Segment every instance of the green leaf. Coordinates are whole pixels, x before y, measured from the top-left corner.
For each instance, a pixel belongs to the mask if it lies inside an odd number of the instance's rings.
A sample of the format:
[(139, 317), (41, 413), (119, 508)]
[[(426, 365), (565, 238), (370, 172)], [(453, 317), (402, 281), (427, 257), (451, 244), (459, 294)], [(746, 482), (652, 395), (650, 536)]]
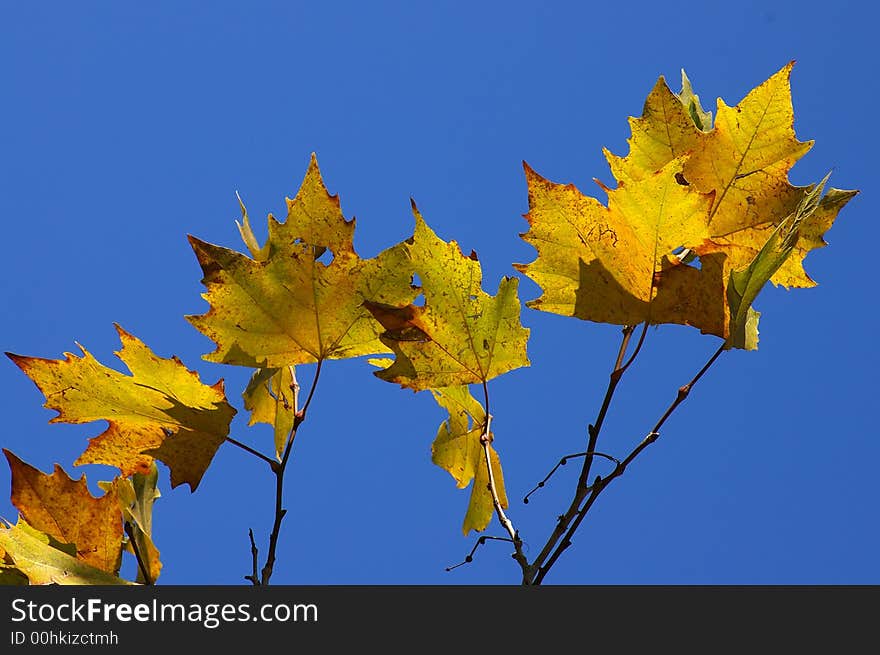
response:
[(701, 106), (699, 98), (693, 91), (691, 83), (686, 74), (684, 69), (681, 70), (682, 82), (682, 89), (678, 96), (697, 128), (704, 132), (710, 132), (713, 126), (713, 117), (711, 111), (704, 111)]
[[(730, 317), (729, 337), (726, 343), (727, 348), (738, 348), (752, 350), (757, 349), (758, 335), (757, 326), (759, 313), (752, 309), (752, 305), (760, 292), (793, 253), (799, 241), (801, 228), (823, 205), (824, 199), (822, 195), (830, 173), (805, 194), (795, 210), (775, 227), (758, 253), (745, 269), (731, 272), (727, 290), (727, 295)], [(839, 202), (835, 193), (830, 199), (831, 202)]]
[[(134, 543), (129, 540), (126, 544), (127, 549), (133, 556), (136, 549), (150, 577), (150, 582), (155, 582), (161, 573), (162, 565), (159, 552), (152, 539), (152, 512), (154, 503), (161, 495), (157, 487), (158, 477), (158, 470), (154, 462), (149, 472), (145, 474), (136, 473), (129, 479), (121, 479), (116, 486), (117, 496), (124, 520), (129, 526)], [(112, 483), (98, 482), (99, 486), (109, 492), (113, 489)], [(137, 583), (145, 583), (143, 572), (138, 565)]]

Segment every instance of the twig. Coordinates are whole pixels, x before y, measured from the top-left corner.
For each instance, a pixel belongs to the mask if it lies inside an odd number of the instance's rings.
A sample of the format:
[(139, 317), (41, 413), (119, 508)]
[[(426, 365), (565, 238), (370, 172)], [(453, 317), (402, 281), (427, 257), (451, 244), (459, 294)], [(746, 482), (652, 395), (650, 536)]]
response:
[(231, 437), (227, 436), (225, 440), (230, 443), (261, 459), (266, 462), (272, 467), (276, 464), (275, 460), (263, 454), (249, 446)]
[(150, 576), (140, 553), (131, 524), (127, 520), (124, 524), (124, 530), (129, 539), (129, 542), (138, 564), (140, 572), (144, 580), (144, 585), (153, 585), (153, 581)]
[(566, 465), (568, 460), (589, 455), (596, 457), (601, 457), (619, 464), (619, 460), (608, 454), (600, 452), (581, 452), (567, 455), (562, 457), (549, 473), (531, 490), (526, 495), (523, 499), (524, 504), (529, 504), (529, 497), (543, 487), (561, 466)]
[(253, 530), (249, 528), (249, 536), (251, 547), (252, 561), (253, 571), (251, 575), (245, 576), (245, 579), (251, 581), (254, 586), (260, 586), (260, 581), (258, 571), (258, 550), (254, 539)]
[(499, 521), (510, 536), (515, 550), (512, 556), (522, 568), (523, 580), (530, 580), (532, 576), (532, 569), (523, 551), (522, 541), (512, 523), (505, 513), (498, 494), (493, 472), (490, 447), (491, 440), (490, 429), (492, 417), (489, 411), (489, 398), (487, 382), (483, 380), (484, 399), (485, 403), (486, 419), (480, 439), (484, 452), (488, 475), (488, 489), (491, 495), (495, 511)]
[[(290, 455), (293, 443), (299, 427), (306, 418), (307, 411), (313, 397), (321, 371), (323, 360), (319, 359), (307, 398), (302, 408), (296, 411), (293, 425), (288, 436), (284, 453), (280, 463), (272, 460), (272, 469), (276, 476), (275, 511), (275, 518), (269, 540), (269, 545), (265, 564), (262, 570), (260, 581), (262, 585), (268, 585), (273, 571), (276, 555), (276, 550), (282, 522), (287, 511), (282, 507), (283, 496), (284, 475)], [(294, 378), (294, 385), (292, 385), (296, 397), (299, 387)]]
[(691, 390), (715, 362), (725, 350), (726, 342), (721, 345), (692, 379), (686, 384), (679, 388), (675, 399), (668, 407), (649, 433), (639, 443), (615, 468), (609, 475), (604, 478), (597, 476), (591, 487), (591, 492), (585, 503), (578, 511), (576, 516), (565, 534), (564, 538), (557, 546), (545, 563), (540, 565), (533, 584), (541, 584), (547, 573), (560, 556), (572, 543), (572, 538), (586, 515), (598, 497), (613, 480), (621, 476), (632, 461), (642, 452), (659, 438), (661, 428), (676, 409), (688, 396)]
[(486, 540), (495, 540), (513, 543), (513, 540), (507, 537), (487, 536), (481, 536), (476, 542), (470, 552), (463, 561), (457, 564), (450, 566), (445, 569), (448, 572), (473, 561), (473, 557), (478, 547), (485, 544)]
[[(587, 484), (598, 439), (608, 410), (617, 386), (624, 373), (633, 362), (644, 342), (648, 323), (645, 322), (637, 346), (627, 361), (623, 362), (635, 326), (624, 326), (622, 333), (622, 339), (612, 371), (609, 376), (609, 381), (603, 401), (594, 423), (588, 426), (589, 439), (585, 459), (571, 503), (565, 513), (559, 516), (556, 526), (539, 554), (531, 565), (533, 573), (539, 571), (558, 543), (577, 514), (590, 489)], [(524, 580), (524, 584), (532, 584), (532, 579)]]

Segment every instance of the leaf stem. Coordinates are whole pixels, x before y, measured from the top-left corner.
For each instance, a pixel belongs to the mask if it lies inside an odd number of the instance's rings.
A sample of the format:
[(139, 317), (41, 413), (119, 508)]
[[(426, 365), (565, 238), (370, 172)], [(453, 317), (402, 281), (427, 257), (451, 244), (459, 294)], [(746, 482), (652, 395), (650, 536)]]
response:
[(540, 564), (533, 584), (540, 585), (547, 573), (562, 553), (571, 545), (573, 536), (598, 497), (612, 481), (623, 474), (630, 463), (650, 445), (659, 438), (661, 428), (676, 409), (688, 396), (692, 389), (717, 360), (727, 347), (725, 341), (719, 347), (688, 383), (679, 388), (675, 398), (655, 424), (651, 430), (625, 458), (619, 462), (613, 471), (603, 479), (598, 475), (590, 488), (590, 494), (583, 506), (578, 511), (563, 539), (556, 547), (544, 564)]

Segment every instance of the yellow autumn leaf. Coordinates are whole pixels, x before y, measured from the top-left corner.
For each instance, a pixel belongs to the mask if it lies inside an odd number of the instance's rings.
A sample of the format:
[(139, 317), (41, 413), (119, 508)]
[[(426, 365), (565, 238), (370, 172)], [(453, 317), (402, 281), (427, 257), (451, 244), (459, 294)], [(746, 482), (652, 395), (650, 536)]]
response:
[(252, 413), (248, 424), (265, 423), (273, 426), (276, 455), (280, 460), (295, 421), (296, 408), (296, 398), (293, 387), (295, 381), (293, 366), (287, 366), (279, 369), (257, 369), (252, 376), (243, 394), (245, 408)]
[(496, 296), (491, 296), (481, 289), (482, 273), (475, 253), (465, 257), (455, 242), (443, 242), (428, 226), (412, 203), (416, 223), (413, 237), (402, 245), (408, 260), (407, 269), (416, 273), (421, 281), (424, 305), (395, 306), (369, 296), (365, 305), (386, 330), (381, 335), (382, 342), (392, 349), (397, 358), (390, 367), (374, 373), (380, 378), (416, 390), (485, 382), (510, 370), (529, 365), (526, 350), (529, 330), (521, 326), (516, 278), (502, 278)]
[(642, 116), (628, 118), (632, 136), (628, 139), (629, 151), (626, 157), (618, 157), (605, 148), (604, 153), (614, 176), (620, 183), (641, 179), (658, 171), (674, 160), (686, 155), (698, 146), (701, 131), (695, 124), (681, 98), (672, 92), (661, 75), (645, 102)]
[(113, 480), (103, 497), (97, 498), (90, 493), (84, 475), (74, 482), (57, 463), (52, 475), (45, 474), (20, 459), (7, 449), (3, 449), (11, 471), (12, 479), (11, 501), (30, 526), (45, 533), (63, 543), (75, 545), (76, 557), (93, 567), (114, 575), (118, 573), (121, 561), (122, 545), (122, 516), (115, 497), (118, 480)]
[[(450, 473), (459, 488), (465, 488), (473, 481), (470, 499), (462, 527), (465, 536), (472, 530), (483, 531), (491, 521), (494, 510), (493, 500), (489, 488), (489, 480), (485, 449), (480, 441), (486, 420), (485, 408), (471, 395), (467, 385), (453, 387), (431, 389), (431, 393), (439, 405), (448, 412), (448, 417), (440, 426), (432, 446), (432, 462)], [(490, 432), (489, 456), (492, 463), (493, 478), (502, 508), (507, 508), (508, 504), (499, 457), (490, 442), (495, 436)]]
[[(681, 154), (688, 154), (682, 179), (703, 193), (714, 193), (714, 201), (708, 216), (709, 239), (684, 245), (702, 257), (721, 254), (724, 264), (719, 273), (726, 284), (730, 272), (744, 269), (759, 252), (773, 230), (793, 212), (812, 187), (795, 187), (788, 180), (789, 169), (812, 147), (813, 141), (801, 142), (795, 136), (790, 83), (792, 61), (752, 91), (733, 108), (718, 98), (714, 129), (700, 130), (694, 119), (711, 120), (711, 115), (703, 111), (684, 73), (682, 94), (674, 95), (661, 77), (646, 101), (642, 117), (630, 119), (632, 134), (629, 140), (630, 152), (624, 159), (605, 151), (612, 172), (618, 180), (637, 179), (658, 169)], [(811, 287), (816, 283), (805, 273), (802, 262), (808, 251), (825, 244), (821, 236), (831, 227), (837, 212), (857, 192), (829, 189), (825, 210), (811, 219), (793, 253), (771, 280), (775, 284), (791, 287)]]
[[(789, 78), (792, 64), (788, 64), (732, 108), (719, 99), (716, 119), (703, 110), (687, 76), (682, 71), (682, 93), (675, 95), (661, 76), (645, 103), (642, 117), (630, 119), (629, 153), (623, 158), (604, 151), (619, 188), (609, 192), (609, 214), (613, 209), (615, 195), (625, 196), (672, 166), (680, 197), (696, 194), (711, 198), (709, 210), (699, 212), (703, 228), (685, 232), (679, 217), (657, 227), (665, 233), (670, 224), (678, 227), (653, 254), (664, 259), (655, 267), (654, 298), (646, 298), (626, 284), (628, 249), (608, 248), (620, 244), (618, 224), (597, 218), (597, 200), (583, 196), (572, 186), (552, 185), (528, 168), (530, 230), (522, 237), (538, 249), (538, 259), (533, 264), (516, 266), (541, 286), (544, 295), (528, 304), (537, 309), (609, 323), (684, 323), (727, 339), (731, 320), (726, 299), (730, 274), (747, 269), (780, 223), (793, 213), (813, 187), (794, 187), (788, 180), (788, 170), (813, 144), (795, 138)], [(798, 239), (771, 278), (772, 283), (799, 288), (815, 284), (803, 269), (803, 259), (810, 250), (824, 245), (823, 234), (832, 224), (838, 212), (857, 192), (829, 188), (819, 207), (801, 226)], [(669, 197), (658, 187), (641, 196), (639, 221), (669, 210)], [(756, 343), (756, 314), (749, 319), (750, 339), (737, 339), (737, 343)], [(682, 252), (700, 257), (695, 266), (688, 266), (675, 255)], [(691, 219), (685, 224), (697, 228)], [(738, 329), (745, 324), (740, 316)]]
[(25, 575), (31, 585), (45, 585), (49, 584), (68, 585), (127, 585), (132, 583), (90, 565), (84, 561), (52, 546), (48, 536), (32, 528), (20, 520), (18, 526), (0, 520), (0, 546), (13, 561), (15, 569)]
[[(193, 325), (216, 343), (216, 350), (204, 357), (211, 361), (263, 368), (281, 368), (289, 365), (388, 352), (377, 337), (381, 329), (362, 304), (366, 298), (391, 304), (407, 304), (414, 298), (405, 251), (400, 245), (388, 249), (371, 259), (360, 259), (353, 246), (354, 219), (346, 220), (341, 211), (338, 197), (329, 195), (323, 181), (314, 155), (297, 196), (288, 202), (288, 216), (283, 224), (270, 215), (268, 221), (268, 241), (259, 248), (242, 204), (243, 222), (239, 227), (251, 256), (190, 237), (190, 242), (201, 266), (209, 309), (206, 314), (187, 317)], [(326, 263), (328, 249), (333, 260)]]
[(643, 322), (689, 324), (711, 333), (723, 333), (723, 287), (704, 271), (720, 263), (709, 258), (701, 270), (682, 264), (674, 253), (684, 244), (700, 243), (708, 237), (707, 216), (713, 195), (697, 193), (681, 181), (684, 157), (667, 162), (659, 171), (621, 182), (617, 189), (607, 189), (608, 205), (583, 194), (575, 186), (552, 183), (525, 166), (529, 195), (529, 230), (521, 237), (537, 249), (537, 259), (529, 264), (515, 264), (516, 268), (538, 284), (543, 292), (539, 298), (526, 304), (531, 308), (598, 322), (627, 325)]
[(105, 464), (118, 467), (125, 478), (135, 472), (148, 473), (154, 458), (164, 462), (170, 469), (172, 487), (187, 482), (194, 492), (218, 448), (225, 441), (235, 409), (226, 402), (222, 379), (212, 386), (202, 384), (197, 373), (189, 370), (175, 357), (168, 359), (158, 357), (140, 340), (116, 326), (123, 347), (116, 354), (132, 374), (126, 375), (101, 364), (83, 346), (81, 358), (67, 352), (63, 361), (7, 354), (25, 374), (31, 378), (46, 398), (45, 407), (59, 412), (50, 422), (86, 423), (99, 420), (107, 420), (110, 427), (90, 441), (88, 447), (74, 464)]

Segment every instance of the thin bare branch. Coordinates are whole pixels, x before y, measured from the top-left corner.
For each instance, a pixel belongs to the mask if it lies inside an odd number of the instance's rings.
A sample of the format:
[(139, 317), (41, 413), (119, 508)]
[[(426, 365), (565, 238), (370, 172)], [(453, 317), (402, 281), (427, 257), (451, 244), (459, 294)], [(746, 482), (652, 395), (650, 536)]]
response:
[[(273, 471), (276, 476), (275, 511), (275, 518), (269, 540), (269, 545), (266, 560), (261, 573), (261, 585), (268, 585), (272, 574), (276, 557), (276, 551), (282, 523), (286, 510), (282, 507), (283, 497), (284, 476), (294, 440), (299, 427), (306, 418), (307, 411), (313, 397), (320, 376), (323, 360), (319, 358), (310, 389), (303, 407), (299, 410), (294, 404), (295, 416), (293, 425), (288, 436), (284, 453), (281, 462), (273, 461)], [(294, 383), (291, 387), (294, 391), (295, 399), (298, 400), (298, 394), (299, 386), (294, 376)]]
[(231, 437), (227, 436), (224, 440), (234, 445), (268, 463), (273, 468), (277, 463), (276, 461), (260, 452), (245, 444)]
[[(557, 523), (549, 538), (531, 566), (533, 572), (539, 571), (565, 533), (570, 523), (576, 516), (582, 503), (590, 491), (588, 481), (599, 435), (616, 389), (624, 373), (634, 360), (644, 341), (647, 325), (645, 325), (636, 348), (629, 360), (624, 361), (629, 343), (635, 326), (624, 326), (621, 341), (603, 401), (594, 423), (588, 426), (588, 443), (584, 462), (572, 500), (566, 512), (558, 517)], [(524, 580), (524, 584), (532, 584), (532, 579)]]
[(473, 561), (473, 557), (479, 546), (484, 545), (487, 540), (493, 540), (502, 541), (510, 543), (513, 543), (513, 540), (507, 537), (487, 536), (481, 536), (475, 543), (469, 554), (465, 558), (462, 562), (450, 566), (445, 569), (448, 572), (460, 567)]
[(258, 550), (254, 538), (253, 530), (249, 528), (248, 532), (251, 546), (252, 562), (252, 574), (244, 577), (245, 579), (250, 581), (254, 586), (261, 586), (258, 570)]
[(509, 535), (515, 550), (512, 556), (522, 568), (523, 580), (531, 579), (532, 571), (527, 558), (523, 552), (522, 541), (512, 523), (505, 513), (498, 493), (493, 471), (490, 448), (491, 438), (491, 424), (492, 416), (489, 412), (489, 396), (487, 382), (483, 381), (484, 400), (486, 413), (486, 419), (480, 439), (484, 452), (488, 476), (488, 489), (491, 495), (495, 512), (500, 522)]
[(679, 388), (675, 399), (667, 408), (651, 430), (639, 443), (615, 468), (609, 475), (604, 478), (597, 476), (590, 488), (589, 496), (572, 521), (563, 538), (558, 544), (545, 563), (538, 566), (537, 574), (534, 579), (534, 584), (540, 584), (559, 557), (571, 544), (573, 536), (598, 497), (609, 485), (613, 480), (623, 475), (630, 463), (659, 438), (661, 428), (673, 413), (685, 400), (692, 389), (711, 367), (725, 350), (726, 341), (714, 353), (688, 383)]
[(601, 457), (619, 464), (619, 460), (608, 454), (600, 452), (581, 452), (563, 456), (550, 472), (546, 475), (544, 479), (537, 483), (536, 487), (529, 491), (523, 499), (524, 504), (528, 504), (530, 496), (545, 486), (545, 485), (560, 467), (566, 465), (568, 460), (589, 455), (596, 457)]

